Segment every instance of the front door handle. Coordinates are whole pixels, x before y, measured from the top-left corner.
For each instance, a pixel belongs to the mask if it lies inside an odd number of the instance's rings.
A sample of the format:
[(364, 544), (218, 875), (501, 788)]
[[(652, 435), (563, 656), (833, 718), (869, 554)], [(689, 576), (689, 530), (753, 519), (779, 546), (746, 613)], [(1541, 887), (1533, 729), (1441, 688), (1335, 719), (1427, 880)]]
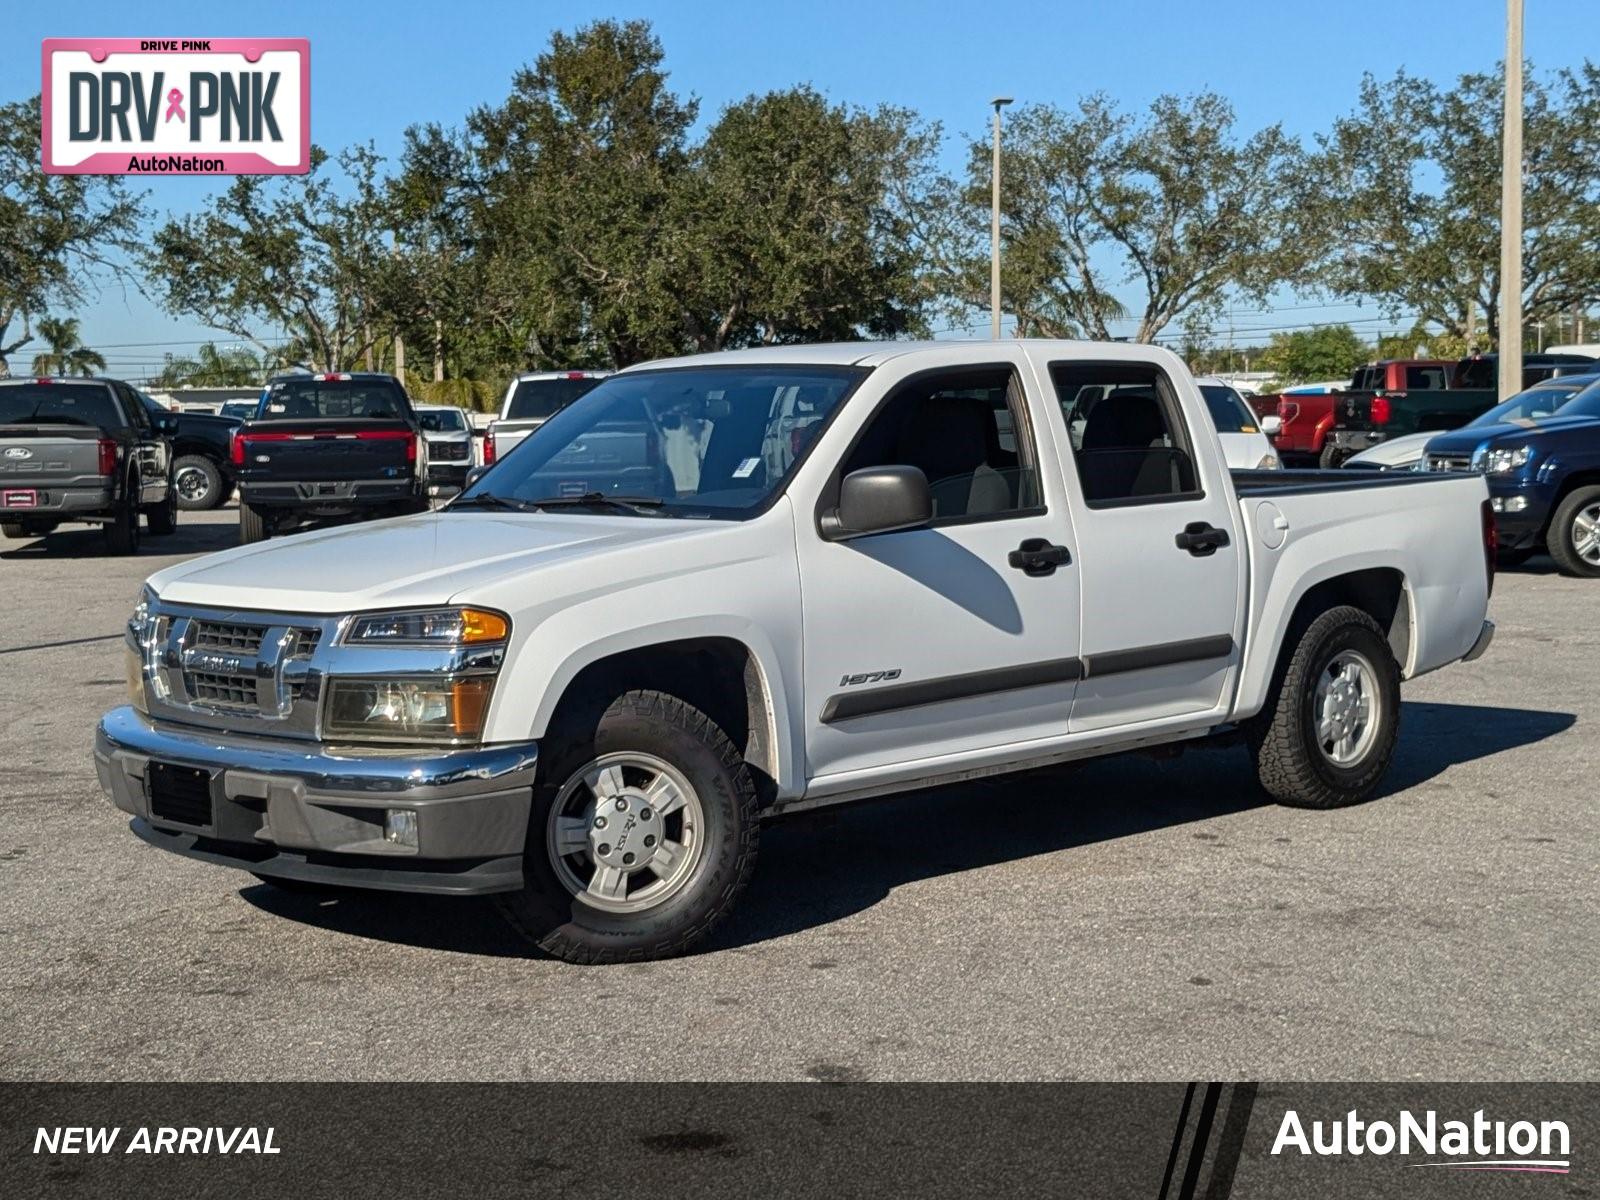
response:
[(1205, 522), (1190, 522), (1184, 530), (1176, 535), (1175, 542), (1178, 548), (1186, 550), (1192, 555), (1202, 557), (1211, 555), (1220, 547), (1228, 545), (1230, 540), (1226, 530), (1216, 528)]
[(1030, 577), (1040, 577), (1052, 575), (1056, 568), (1070, 563), (1071, 557), (1067, 547), (1049, 543), (1045, 538), (1030, 538), (1024, 540), (1019, 547), (1008, 553), (1008, 565), (1021, 570)]

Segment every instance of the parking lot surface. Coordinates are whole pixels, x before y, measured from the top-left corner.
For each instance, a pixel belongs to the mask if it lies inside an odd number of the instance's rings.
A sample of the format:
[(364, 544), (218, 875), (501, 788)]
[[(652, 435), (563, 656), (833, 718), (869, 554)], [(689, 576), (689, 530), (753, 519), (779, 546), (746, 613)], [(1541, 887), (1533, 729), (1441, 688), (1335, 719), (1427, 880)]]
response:
[(1500, 576), (1490, 608), (1500, 633), (1486, 657), (1407, 684), (1398, 755), (1381, 796), (1357, 808), (1327, 813), (1285, 810), (1261, 801), (1242, 748), (1193, 749), (1176, 759), (1127, 756), (883, 800), (770, 825), (753, 885), (707, 949), (683, 960), (609, 968), (568, 967), (525, 950), (483, 902), (370, 895), (333, 900), (278, 893), (245, 875), (171, 856), (139, 843), (98, 789), (90, 753), (95, 719), (124, 698), (120, 634), (143, 577), (176, 558), (234, 545), (236, 513), (184, 514), (177, 537), (147, 540), (137, 559), (106, 558), (94, 530), (0, 545), (0, 729), (0, 1077), (67, 1080), (486, 1079), (636, 1080), (1229, 1079), (1590, 1079), (1600, 1065), (1595, 979), (1600, 977), (1600, 688), (1600, 584), (1560, 578), (1545, 557)]

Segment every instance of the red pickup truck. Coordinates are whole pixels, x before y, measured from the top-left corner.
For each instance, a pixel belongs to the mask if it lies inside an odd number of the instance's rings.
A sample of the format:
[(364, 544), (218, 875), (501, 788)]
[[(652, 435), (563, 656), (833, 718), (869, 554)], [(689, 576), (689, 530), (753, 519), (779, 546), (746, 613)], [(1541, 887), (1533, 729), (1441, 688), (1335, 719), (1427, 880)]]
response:
[(1437, 360), (1386, 360), (1357, 368), (1347, 392), (1279, 394), (1277, 411), (1281, 421), (1280, 431), (1274, 439), (1275, 447), (1287, 465), (1296, 461), (1314, 460), (1324, 467), (1335, 467), (1337, 452), (1329, 435), (1334, 427), (1336, 402), (1342, 397), (1354, 392), (1445, 390), (1450, 384), (1453, 361)]

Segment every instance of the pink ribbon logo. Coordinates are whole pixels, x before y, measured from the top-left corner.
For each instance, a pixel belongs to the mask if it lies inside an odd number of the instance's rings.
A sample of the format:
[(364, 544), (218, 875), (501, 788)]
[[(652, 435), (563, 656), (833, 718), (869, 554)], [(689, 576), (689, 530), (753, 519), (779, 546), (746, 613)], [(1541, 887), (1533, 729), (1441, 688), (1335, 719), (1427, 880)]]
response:
[(169, 105), (163, 122), (168, 122), (176, 116), (181, 122), (187, 119), (182, 106), (183, 94), (179, 88), (172, 88), (168, 95)]

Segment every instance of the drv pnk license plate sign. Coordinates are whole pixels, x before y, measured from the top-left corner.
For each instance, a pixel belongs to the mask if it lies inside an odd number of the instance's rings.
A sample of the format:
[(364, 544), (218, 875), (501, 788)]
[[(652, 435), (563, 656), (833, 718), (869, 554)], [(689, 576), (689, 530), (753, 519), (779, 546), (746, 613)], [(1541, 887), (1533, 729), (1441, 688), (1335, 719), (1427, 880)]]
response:
[(308, 39), (78, 39), (45, 39), (42, 57), (43, 168), (50, 174), (301, 174), (310, 170), (310, 68)]

